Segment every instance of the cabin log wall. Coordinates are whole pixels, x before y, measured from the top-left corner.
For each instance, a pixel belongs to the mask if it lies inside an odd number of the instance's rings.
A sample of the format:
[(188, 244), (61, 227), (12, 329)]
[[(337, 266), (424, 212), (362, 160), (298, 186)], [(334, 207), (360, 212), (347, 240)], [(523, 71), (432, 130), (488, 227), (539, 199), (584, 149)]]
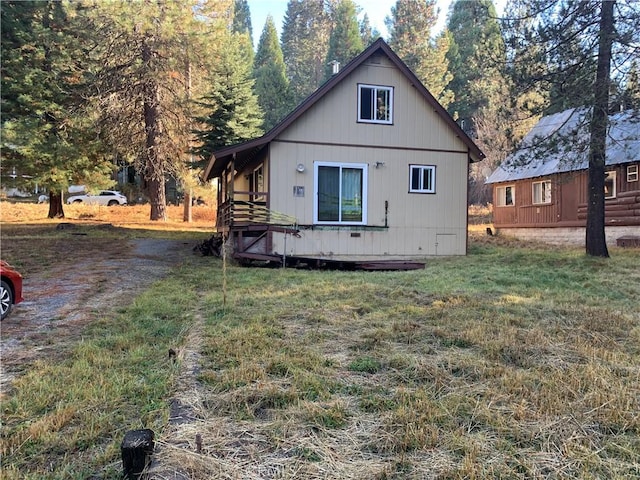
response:
[[(588, 171), (580, 171), (553, 175), (548, 177), (521, 180), (494, 184), (494, 201), (496, 197), (496, 187), (511, 185), (515, 186), (515, 206), (494, 206), (493, 219), (494, 226), (499, 229), (510, 228), (569, 227), (586, 227)], [(640, 181), (627, 182), (626, 171), (627, 164), (608, 169), (616, 172), (616, 197), (605, 199), (605, 221), (607, 225), (635, 226), (640, 225)], [(533, 204), (532, 197), (533, 183), (547, 180), (551, 181), (551, 204)]]

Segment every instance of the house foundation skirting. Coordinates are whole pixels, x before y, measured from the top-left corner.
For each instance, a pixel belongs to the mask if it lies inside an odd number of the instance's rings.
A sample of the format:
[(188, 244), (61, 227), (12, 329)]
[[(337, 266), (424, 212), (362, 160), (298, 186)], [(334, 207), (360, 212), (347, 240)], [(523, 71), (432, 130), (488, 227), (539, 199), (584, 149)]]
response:
[[(545, 228), (540, 227), (536, 228), (503, 228), (497, 229), (497, 233), (501, 235), (514, 237), (523, 240), (527, 240), (542, 241), (546, 243), (558, 245), (575, 245), (577, 246), (585, 244), (586, 231), (585, 227), (563, 227)], [(626, 236), (640, 236), (640, 226), (606, 226), (605, 231), (606, 241), (608, 246), (616, 246), (616, 242), (619, 237)]]

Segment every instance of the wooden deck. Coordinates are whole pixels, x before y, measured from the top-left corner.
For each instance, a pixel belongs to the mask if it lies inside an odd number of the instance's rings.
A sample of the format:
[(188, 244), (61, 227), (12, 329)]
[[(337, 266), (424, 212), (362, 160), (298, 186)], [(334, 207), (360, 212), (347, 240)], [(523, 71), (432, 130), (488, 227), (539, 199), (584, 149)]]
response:
[(316, 257), (304, 256), (291, 256), (260, 254), (244, 252), (239, 252), (232, 255), (235, 259), (246, 265), (274, 267), (283, 267), (305, 269), (314, 269), (335, 270), (354, 271), (358, 270), (363, 271), (399, 271), (424, 269), (426, 263), (412, 260), (368, 259), (340, 259)]
[[(246, 265), (274, 267), (283, 267), (307, 269), (349, 270), (408, 270), (425, 269), (425, 263), (412, 260), (374, 258), (331, 258), (316, 256), (288, 256), (271, 253), (271, 234), (275, 232), (299, 236), (295, 218), (268, 209), (266, 202), (251, 202), (244, 200), (227, 201), (219, 207), (217, 230), (230, 237), (233, 245), (233, 258)], [(268, 198), (265, 192), (236, 192), (236, 194), (250, 198), (257, 197)]]

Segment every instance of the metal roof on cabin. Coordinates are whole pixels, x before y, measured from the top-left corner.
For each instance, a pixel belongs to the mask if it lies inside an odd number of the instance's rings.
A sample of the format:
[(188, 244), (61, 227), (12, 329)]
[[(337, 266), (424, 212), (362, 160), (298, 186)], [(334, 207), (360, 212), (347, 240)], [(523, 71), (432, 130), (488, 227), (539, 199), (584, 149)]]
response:
[[(487, 179), (486, 184), (505, 182), (546, 176), (552, 174), (587, 169), (589, 141), (588, 125), (585, 121), (585, 110), (571, 109), (542, 118), (524, 138), (519, 149), (507, 158)], [(609, 116), (609, 127), (606, 145), (606, 166), (640, 161), (640, 117), (637, 112), (628, 110)]]

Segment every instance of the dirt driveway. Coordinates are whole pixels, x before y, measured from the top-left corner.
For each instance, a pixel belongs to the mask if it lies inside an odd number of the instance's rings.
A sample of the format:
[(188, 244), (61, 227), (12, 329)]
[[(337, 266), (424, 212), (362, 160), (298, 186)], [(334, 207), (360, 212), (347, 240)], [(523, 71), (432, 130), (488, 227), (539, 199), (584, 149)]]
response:
[(77, 338), (88, 323), (112, 310), (128, 305), (135, 296), (154, 282), (166, 276), (171, 268), (193, 256), (193, 242), (159, 239), (132, 239), (105, 244), (83, 255), (68, 254), (69, 261), (54, 262), (45, 271), (32, 275), (25, 275), (24, 288), (25, 301), (15, 307), (13, 313), (1, 323), (0, 349), (2, 357), (0, 376), (0, 392), (7, 393), (13, 380), (25, 366), (37, 359), (51, 358), (61, 353), (60, 346)]

